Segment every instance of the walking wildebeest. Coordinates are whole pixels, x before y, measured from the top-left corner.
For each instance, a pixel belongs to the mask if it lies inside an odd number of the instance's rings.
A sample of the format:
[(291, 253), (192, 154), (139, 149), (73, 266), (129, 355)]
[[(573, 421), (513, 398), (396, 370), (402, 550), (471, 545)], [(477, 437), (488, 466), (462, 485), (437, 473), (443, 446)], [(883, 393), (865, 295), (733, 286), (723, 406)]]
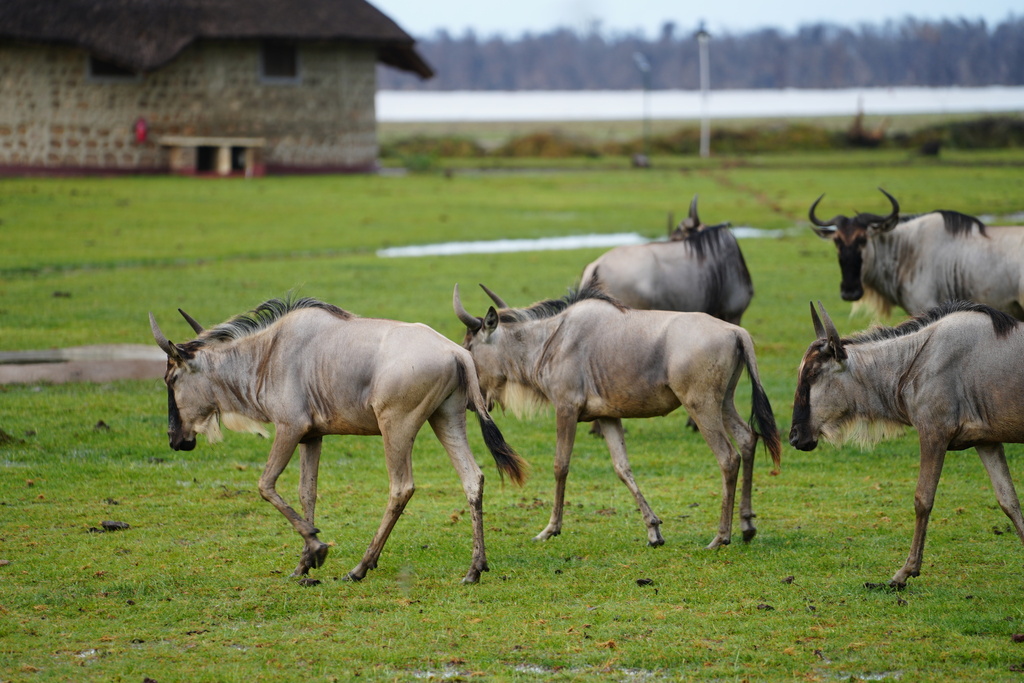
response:
[(811, 316), (817, 338), (809, 347), (800, 366), (789, 443), (803, 451), (814, 450), (820, 436), (837, 445), (849, 439), (871, 442), (913, 425), (920, 437), (920, 468), (915, 498), (916, 525), (909, 556), (903, 567), (893, 576), (890, 585), (899, 587), (920, 574), (926, 530), (946, 452), (974, 447), (988, 472), (1001, 508), (1013, 523), (1020, 538), (1024, 542), (1024, 520), (1004, 454), (1003, 443), (1024, 443), (1024, 327), (1009, 315), (984, 305), (950, 301), (894, 328), (878, 328), (842, 339), (822, 306), (820, 319), (811, 304)]
[(900, 306), (911, 315), (918, 315), (946, 301), (963, 300), (986, 304), (1024, 320), (1024, 227), (986, 227), (978, 218), (951, 211), (939, 211), (900, 218), (898, 201), (879, 187), (891, 203), (891, 213), (884, 216), (862, 212), (850, 217), (839, 215), (823, 222), (814, 214), (823, 194), (810, 206), (809, 217), (817, 234), (824, 239), (832, 240), (837, 247), (841, 274), (841, 295), (845, 301), (856, 301), (887, 316), (893, 305)]
[(728, 229), (729, 223), (707, 226), (701, 222), (697, 212), (697, 196), (690, 203), (689, 215), (670, 235), (670, 240), (613, 248), (585, 267), (579, 287), (584, 288), (598, 281), (610, 295), (631, 308), (705, 313), (738, 325), (753, 296), (752, 280), (735, 237)]
[[(702, 313), (633, 310), (625, 307), (596, 286), (580, 290), (560, 300), (543, 301), (525, 309), (490, 308), (482, 319), (471, 315), (463, 308), (457, 284), (452, 299), (456, 315), (467, 327), (464, 345), (472, 354), (488, 406), (496, 402), (518, 415), (535, 404), (552, 403), (556, 411), (557, 437), (554, 470), (556, 484), (554, 504), (549, 524), (535, 539), (544, 540), (561, 532), (566, 481), (578, 422), (597, 421), (608, 446), (616, 473), (634, 496), (646, 524), (649, 546), (662, 545), (661, 520), (654, 514), (634, 480), (625, 447), (621, 418), (663, 416), (684, 405), (715, 455), (722, 472), (722, 502), (719, 529), (709, 548), (730, 543), (737, 477), (742, 460), (743, 478), (740, 511), (743, 539), (748, 542), (755, 534), (751, 501), (754, 454), (758, 435), (739, 415), (733, 401), (736, 385), (745, 366), (753, 387), (753, 418), (778, 468), (781, 454), (780, 441), (771, 407), (760, 383), (751, 337), (744, 329)], [(730, 434), (739, 448), (738, 455)]]
[[(473, 534), (472, 564), (463, 582), (474, 583), (487, 568), (482, 523), (483, 476), (470, 451), (466, 434), (466, 407), (476, 410), (486, 443), (499, 469), (517, 483), (523, 482), (527, 465), (506, 443), (487, 411), (469, 352), (425, 325), (358, 317), (335, 306), (311, 299), (288, 302), (274, 299), (207, 331), (182, 312), (200, 336), (182, 345), (169, 342), (150, 313), (153, 336), (168, 358), (165, 380), (168, 388), (169, 441), (174, 450), (192, 450), (196, 434), (206, 434), (212, 443), (222, 436), (218, 419), (230, 430), (263, 432), (262, 424), (275, 424), (275, 437), (259, 485), (260, 494), (284, 515), (306, 542), (293, 576), (303, 575), (325, 562), (329, 547), (318, 539), (314, 519), (318, 469), (323, 435), (382, 435), (390, 484), (389, 500), (381, 524), (363, 558), (345, 577), (360, 581), (376, 565), (385, 542), (414, 491), (411, 457), (414, 440), (424, 422), (429, 422), (460, 477), (471, 511)], [(275, 484), (298, 445), (300, 452), (300, 499), (305, 517), (299, 516), (276, 491)]]

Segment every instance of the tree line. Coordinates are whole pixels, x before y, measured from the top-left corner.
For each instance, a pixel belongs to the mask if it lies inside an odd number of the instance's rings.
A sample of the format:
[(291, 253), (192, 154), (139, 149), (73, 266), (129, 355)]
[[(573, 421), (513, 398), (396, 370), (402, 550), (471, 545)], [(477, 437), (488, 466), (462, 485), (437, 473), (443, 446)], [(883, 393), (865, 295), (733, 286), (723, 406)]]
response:
[[(1024, 18), (1011, 17), (992, 27), (983, 21), (951, 20), (932, 22), (912, 19), (851, 27), (828, 24), (805, 25), (791, 34), (771, 27), (742, 34), (722, 34), (709, 38), (710, 86), (715, 89), (838, 88), (854, 87), (1024, 85)], [(698, 43), (695, 30), (682, 31), (675, 23), (666, 22), (655, 39), (636, 34), (604, 36), (598, 26), (583, 32), (561, 29), (509, 39), (499, 36), (480, 38), (471, 31), (456, 37), (442, 30), (415, 45), (437, 73), (427, 81), (390, 68), (378, 69), (379, 88), (395, 90), (558, 90), (699, 89)], [(638, 52), (649, 66), (646, 73), (640, 70)]]

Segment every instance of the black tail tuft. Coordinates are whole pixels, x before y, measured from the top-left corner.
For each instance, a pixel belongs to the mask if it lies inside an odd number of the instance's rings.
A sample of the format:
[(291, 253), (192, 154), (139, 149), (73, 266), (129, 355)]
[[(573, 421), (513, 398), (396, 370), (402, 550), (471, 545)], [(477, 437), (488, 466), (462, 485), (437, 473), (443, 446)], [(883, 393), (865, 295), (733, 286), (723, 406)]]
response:
[(781, 468), (781, 442), (776, 421), (769, 401), (761, 385), (753, 381), (753, 394), (752, 398), (753, 410), (752, 420), (756, 423), (756, 431), (764, 440), (766, 446), (772, 458), (776, 471)]
[(491, 420), (485, 418), (481, 411), (477, 412), (484, 440), (494, 459), (503, 481), (505, 473), (517, 485), (522, 485), (527, 479), (529, 467), (528, 463), (520, 457), (505, 440), (497, 425)]

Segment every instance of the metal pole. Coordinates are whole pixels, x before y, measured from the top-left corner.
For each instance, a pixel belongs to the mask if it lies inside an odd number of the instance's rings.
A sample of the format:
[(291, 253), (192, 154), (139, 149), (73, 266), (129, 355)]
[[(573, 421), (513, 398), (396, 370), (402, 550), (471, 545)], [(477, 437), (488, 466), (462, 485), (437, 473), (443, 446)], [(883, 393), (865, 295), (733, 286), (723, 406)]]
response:
[(643, 156), (649, 159), (650, 118), (649, 92), (650, 88), (650, 76), (651, 66), (649, 61), (643, 53), (638, 51), (633, 53), (633, 58), (636, 65), (642, 76), (643, 100)]
[(710, 34), (704, 29), (703, 21), (696, 35), (699, 49), (699, 63), (701, 98), (700, 157), (705, 158), (710, 156), (710, 134), (709, 105), (708, 101), (710, 82), (710, 69), (708, 53), (708, 46)]

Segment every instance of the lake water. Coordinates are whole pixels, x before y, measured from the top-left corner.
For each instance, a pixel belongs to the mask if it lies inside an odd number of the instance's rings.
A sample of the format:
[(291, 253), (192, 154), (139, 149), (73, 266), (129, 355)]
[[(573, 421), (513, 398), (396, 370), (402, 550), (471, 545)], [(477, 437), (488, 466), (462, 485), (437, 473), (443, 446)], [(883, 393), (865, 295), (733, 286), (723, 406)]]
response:
[(979, 88), (860, 88), (825, 90), (712, 90), (705, 100), (698, 91), (552, 91), (453, 91), (449, 92), (379, 91), (376, 98), (378, 120), (384, 122), (532, 121), (615, 120), (641, 120), (647, 112), (651, 119), (683, 120), (700, 118), (705, 111), (710, 118), (822, 116), (852, 116), (861, 110), (867, 115), (887, 115), (937, 113), (1003, 113), (1024, 111), (1024, 87), (995, 87)]

